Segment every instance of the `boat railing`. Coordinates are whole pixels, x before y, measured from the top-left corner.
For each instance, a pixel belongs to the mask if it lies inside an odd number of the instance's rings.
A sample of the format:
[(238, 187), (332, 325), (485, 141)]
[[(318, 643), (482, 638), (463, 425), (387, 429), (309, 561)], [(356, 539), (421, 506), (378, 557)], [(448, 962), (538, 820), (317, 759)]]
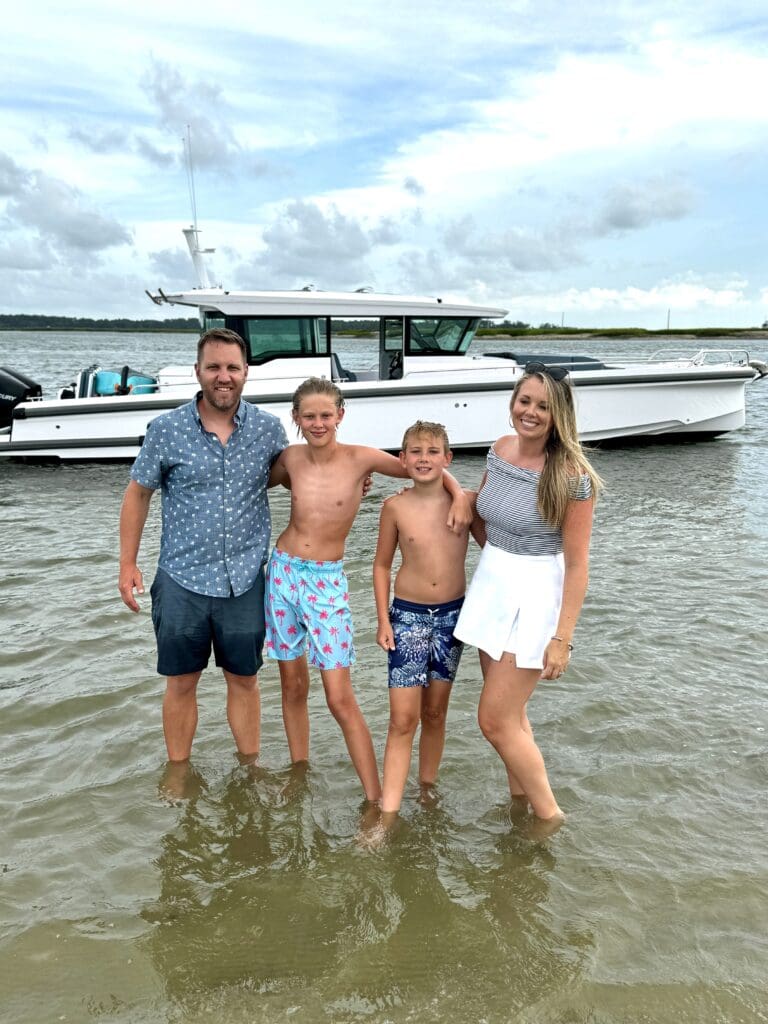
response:
[(689, 351), (665, 348), (657, 350), (648, 357), (648, 362), (670, 362), (674, 361), (685, 362), (692, 366), (698, 366), (714, 362), (745, 366), (750, 364), (750, 359), (748, 351), (743, 349), (723, 349), (704, 348), (691, 355)]

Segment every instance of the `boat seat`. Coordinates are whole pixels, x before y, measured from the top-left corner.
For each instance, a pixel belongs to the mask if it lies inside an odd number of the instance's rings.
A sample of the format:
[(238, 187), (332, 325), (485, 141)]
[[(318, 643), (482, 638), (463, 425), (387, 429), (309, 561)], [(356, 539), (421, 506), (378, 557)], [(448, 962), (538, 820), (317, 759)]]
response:
[(540, 362), (546, 365), (554, 365), (561, 366), (571, 369), (608, 369), (598, 358), (580, 355), (560, 354), (523, 353), (504, 351), (502, 352), (488, 352), (487, 355), (499, 358), (506, 358), (514, 361), (523, 366), (531, 362)]
[(353, 382), (357, 380), (356, 374), (348, 369), (343, 368), (337, 354), (333, 351), (330, 356), (331, 362), (331, 368), (332, 380), (338, 382), (348, 381)]
[(156, 381), (151, 377), (132, 370), (128, 367), (124, 367), (121, 373), (110, 371), (99, 370), (94, 374), (93, 394), (99, 396), (105, 396), (124, 395), (130, 393), (146, 394), (156, 391)]
[(93, 394), (99, 396), (110, 396), (115, 394), (120, 384), (120, 374), (116, 372), (99, 370), (94, 374), (93, 390)]

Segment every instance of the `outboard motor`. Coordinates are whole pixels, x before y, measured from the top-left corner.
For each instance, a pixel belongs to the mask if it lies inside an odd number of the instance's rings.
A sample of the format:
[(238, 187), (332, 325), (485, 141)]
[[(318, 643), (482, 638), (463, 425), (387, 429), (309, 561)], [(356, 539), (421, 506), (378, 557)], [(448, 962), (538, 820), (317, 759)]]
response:
[(6, 367), (0, 367), (0, 429), (9, 427), (12, 422), (14, 406), (30, 399), (42, 397), (42, 386), (18, 371), (14, 371)]

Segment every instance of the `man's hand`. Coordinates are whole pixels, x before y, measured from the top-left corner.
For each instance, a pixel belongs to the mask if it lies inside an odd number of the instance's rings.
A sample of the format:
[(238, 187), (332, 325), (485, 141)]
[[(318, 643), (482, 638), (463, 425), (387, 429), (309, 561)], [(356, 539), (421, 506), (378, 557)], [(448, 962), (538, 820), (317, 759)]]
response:
[(367, 496), (373, 484), (373, 475), (374, 474), (370, 473), (363, 479), (362, 494), (363, 497)]
[(120, 566), (119, 581), (119, 590), (121, 598), (124, 603), (132, 612), (140, 612), (140, 607), (134, 596), (134, 588), (139, 595), (144, 595), (144, 589), (142, 573), (136, 564)]

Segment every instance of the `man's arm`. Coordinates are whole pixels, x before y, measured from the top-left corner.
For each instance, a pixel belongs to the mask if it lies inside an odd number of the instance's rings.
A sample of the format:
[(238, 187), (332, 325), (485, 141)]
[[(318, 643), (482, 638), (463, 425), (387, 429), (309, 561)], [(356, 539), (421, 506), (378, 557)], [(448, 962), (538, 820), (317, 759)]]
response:
[(134, 587), (139, 595), (144, 594), (143, 577), (137, 565), (138, 553), (151, 499), (154, 491), (131, 480), (126, 489), (120, 513), (120, 555), (119, 588), (121, 598), (128, 608), (135, 612), (139, 612), (139, 606), (134, 596)]

